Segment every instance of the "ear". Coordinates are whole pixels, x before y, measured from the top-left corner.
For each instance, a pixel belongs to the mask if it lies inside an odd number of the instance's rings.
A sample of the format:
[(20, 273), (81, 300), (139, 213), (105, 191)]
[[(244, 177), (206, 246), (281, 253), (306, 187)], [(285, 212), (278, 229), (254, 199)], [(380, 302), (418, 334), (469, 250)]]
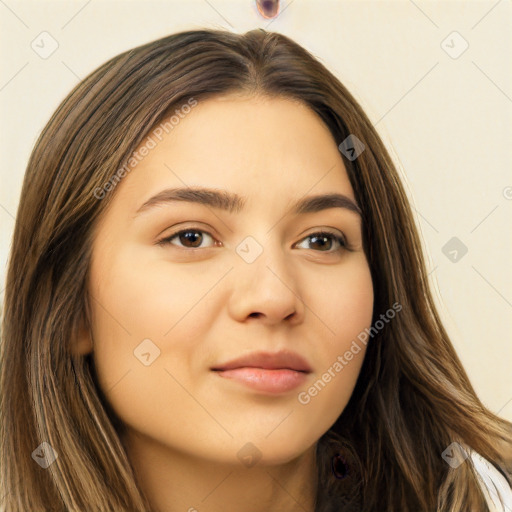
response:
[(73, 354), (83, 356), (87, 355), (93, 351), (93, 347), (92, 332), (89, 320), (90, 316), (88, 313), (88, 304), (86, 304), (85, 309), (81, 315), (79, 323), (76, 328), (71, 340), (71, 350)]
[(74, 354), (84, 356), (92, 352), (93, 348), (92, 336), (89, 328), (82, 324), (77, 330), (74, 337), (71, 341), (71, 349)]

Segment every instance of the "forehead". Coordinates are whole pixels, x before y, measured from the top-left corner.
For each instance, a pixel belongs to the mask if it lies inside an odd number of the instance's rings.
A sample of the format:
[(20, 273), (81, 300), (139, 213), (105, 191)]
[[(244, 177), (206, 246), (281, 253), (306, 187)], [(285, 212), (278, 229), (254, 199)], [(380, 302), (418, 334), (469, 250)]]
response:
[(355, 199), (337, 144), (327, 127), (309, 107), (295, 100), (282, 98), (226, 96), (200, 101), (193, 108), (181, 109), (178, 105), (172, 121), (154, 128), (137, 150), (138, 158), (134, 169), (124, 178), (119, 191), (120, 199), (129, 203), (130, 208), (136, 210), (147, 198), (165, 188), (192, 186), (200, 186), (229, 190), (249, 198), (253, 204), (284, 203), (305, 195), (338, 192)]

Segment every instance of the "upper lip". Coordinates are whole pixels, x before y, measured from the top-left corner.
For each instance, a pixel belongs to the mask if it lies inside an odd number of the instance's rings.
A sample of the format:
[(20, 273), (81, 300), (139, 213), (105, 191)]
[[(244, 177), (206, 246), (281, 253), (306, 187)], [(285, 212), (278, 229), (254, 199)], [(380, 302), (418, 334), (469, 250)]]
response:
[(229, 370), (238, 368), (249, 367), (273, 370), (278, 369), (288, 369), (308, 373), (312, 371), (311, 367), (303, 357), (293, 352), (287, 351), (276, 352), (278, 353), (261, 352), (257, 352), (246, 355), (216, 366), (210, 370), (219, 371)]

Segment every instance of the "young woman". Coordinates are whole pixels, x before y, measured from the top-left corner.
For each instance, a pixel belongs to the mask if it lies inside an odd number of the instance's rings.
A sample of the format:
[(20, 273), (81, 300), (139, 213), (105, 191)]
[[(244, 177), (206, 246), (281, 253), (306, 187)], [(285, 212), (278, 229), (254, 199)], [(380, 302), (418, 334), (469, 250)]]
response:
[(478, 399), (434, 307), (413, 215), (394, 165), (370, 121), (345, 87), (305, 50), (283, 35), (255, 30), (242, 35), (202, 29), (175, 34), (116, 56), (81, 82), (62, 103), (42, 133), (30, 158), (21, 196), (7, 278), (1, 349), (1, 495), (5, 512), (48, 511), (376, 511), (506, 511), (512, 465), (512, 425), (491, 413)]

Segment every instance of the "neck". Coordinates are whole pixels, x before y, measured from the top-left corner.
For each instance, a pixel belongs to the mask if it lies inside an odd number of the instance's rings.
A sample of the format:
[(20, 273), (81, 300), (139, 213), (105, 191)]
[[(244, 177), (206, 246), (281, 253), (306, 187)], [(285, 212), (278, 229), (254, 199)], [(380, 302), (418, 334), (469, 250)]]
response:
[(123, 441), (139, 485), (149, 501), (152, 512), (219, 512), (227, 510), (236, 510), (240, 512), (294, 512), (298, 510), (306, 512), (314, 512), (317, 485), (316, 454), (316, 444), (294, 459), (280, 465), (264, 465), (262, 461), (252, 467), (246, 467), (235, 458), (233, 462), (221, 462), (200, 458), (133, 433), (128, 433)]

